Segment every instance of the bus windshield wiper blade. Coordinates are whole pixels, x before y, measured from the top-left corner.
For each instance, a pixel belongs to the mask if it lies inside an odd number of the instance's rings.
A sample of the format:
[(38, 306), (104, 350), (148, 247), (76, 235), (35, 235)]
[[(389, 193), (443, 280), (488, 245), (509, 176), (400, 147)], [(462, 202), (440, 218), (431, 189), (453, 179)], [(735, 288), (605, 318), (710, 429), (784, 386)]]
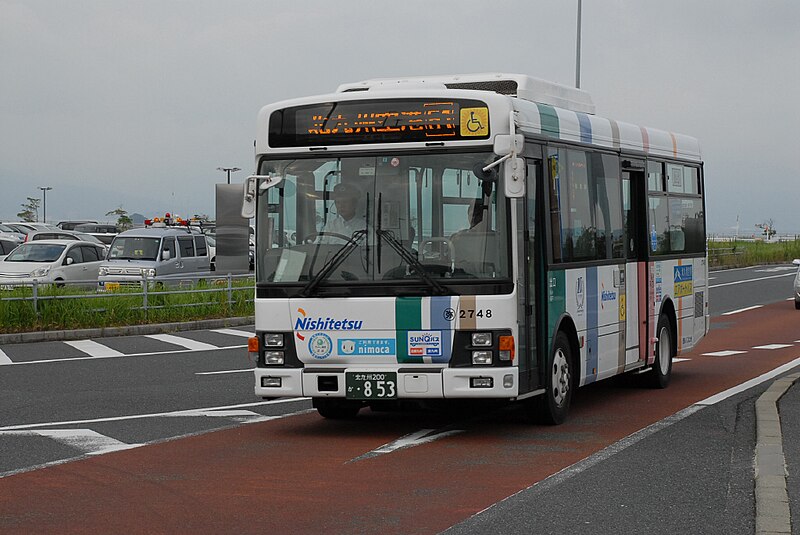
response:
[(379, 229), (375, 231), (380, 239), (384, 239), (395, 252), (408, 264), (413, 268), (424, 281), (440, 295), (444, 295), (449, 292), (438, 282), (434, 279), (430, 277), (425, 268), (414, 255), (399, 242), (396, 239), (391, 231)]
[(334, 255), (310, 281), (306, 285), (301, 292), (302, 297), (308, 297), (314, 289), (332, 273), (356, 248), (359, 244), (359, 242), (367, 233), (367, 229), (363, 229), (354, 232), (348, 242), (337, 251)]

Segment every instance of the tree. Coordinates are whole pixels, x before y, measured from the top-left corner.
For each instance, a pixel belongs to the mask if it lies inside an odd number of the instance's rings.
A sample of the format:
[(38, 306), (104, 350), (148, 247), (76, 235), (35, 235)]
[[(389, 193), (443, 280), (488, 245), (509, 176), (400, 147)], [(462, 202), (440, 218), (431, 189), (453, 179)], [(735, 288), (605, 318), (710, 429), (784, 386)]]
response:
[(38, 208), (41, 201), (37, 198), (27, 197), (27, 203), (21, 205), (23, 210), (16, 215), (24, 222), (33, 222), (38, 221)]
[(766, 238), (768, 240), (778, 233), (777, 232), (774, 227), (774, 223), (773, 219), (770, 219), (765, 222), (760, 224), (754, 225), (758, 228), (762, 229), (762, 233)]
[(133, 226), (133, 222), (131, 218), (126, 211), (121, 206), (114, 210), (107, 212), (106, 215), (107, 216), (113, 215), (117, 217), (117, 226), (123, 231), (128, 229)]

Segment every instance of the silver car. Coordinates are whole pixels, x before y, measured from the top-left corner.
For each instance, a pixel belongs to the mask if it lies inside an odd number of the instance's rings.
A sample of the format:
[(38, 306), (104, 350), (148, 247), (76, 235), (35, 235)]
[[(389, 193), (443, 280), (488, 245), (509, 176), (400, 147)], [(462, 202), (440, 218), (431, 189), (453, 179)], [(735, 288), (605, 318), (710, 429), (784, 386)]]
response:
[(205, 236), (180, 227), (131, 229), (118, 234), (111, 243), (109, 253), (99, 272), (98, 287), (100, 291), (116, 290), (122, 287), (140, 287), (145, 280), (156, 285), (167, 285), (174, 286), (196, 283), (201, 277), (210, 275), (209, 250)]
[(798, 266), (798, 270), (795, 277), (794, 282), (794, 301), (796, 309), (800, 310), (800, 259), (793, 259), (793, 265)]
[(0, 289), (12, 289), (17, 286), (28, 286), (34, 283), (63, 285), (70, 283), (91, 287), (97, 284), (98, 271), (103, 259), (103, 249), (93, 243), (69, 240), (41, 240), (21, 244), (0, 261)]

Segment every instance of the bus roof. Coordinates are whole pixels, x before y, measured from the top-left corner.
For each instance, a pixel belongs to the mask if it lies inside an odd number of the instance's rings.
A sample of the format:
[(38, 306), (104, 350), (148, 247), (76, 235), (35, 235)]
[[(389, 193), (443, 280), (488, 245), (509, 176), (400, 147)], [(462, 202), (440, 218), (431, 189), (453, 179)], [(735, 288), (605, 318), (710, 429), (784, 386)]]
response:
[[(373, 79), (339, 85), (336, 93), (276, 103), (262, 108), (256, 152), (262, 154), (268, 150), (265, 143), (270, 113), (288, 106), (325, 102), (416, 97), (482, 98), (490, 108), (498, 107), (514, 110), (519, 132), (534, 136), (591, 145), (617, 150), (700, 162), (702, 158), (698, 141), (692, 137), (667, 131), (625, 123), (595, 115), (591, 96), (585, 91), (523, 75), (499, 73), (483, 73), (477, 74)], [(508, 132), (508, 117), (503, 118), (494, 113), (491, 117), (493, 135)], [(492, 142), (490, 141), (450, 141), (445, 144), (459, 145)], [(497, 120), (506, 123), (502, 128)]]

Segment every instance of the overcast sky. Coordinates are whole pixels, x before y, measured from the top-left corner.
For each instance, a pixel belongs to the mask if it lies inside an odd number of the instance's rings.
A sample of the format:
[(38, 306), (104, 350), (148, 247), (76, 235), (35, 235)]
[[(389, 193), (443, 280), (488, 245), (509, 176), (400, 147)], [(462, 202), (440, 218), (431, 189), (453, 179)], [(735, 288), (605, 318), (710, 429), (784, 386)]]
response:
[[(53, 187), (46, 198), (49, 221), (78, 218), (109, 219), (105, 213), (119, 207), (151, 217), (169, 211), (183, 215), (214, 214), (214, 184), (226, 179), (216, 167), (235, 166), (244, 169), (232, 177), (237, 183), (254, 170), (253, 144), (257, 111), (264, 105), (279, 100), (333, 91), (340, 83), (378, 77), (485, 72), (514, 72), (574, 85), (577, 0), (399, 0), (183, 1), (51, 0), (0, 0), (0, 220), (15, 220), (26, 197), (41, 197), (40, 185)], [(757, 232), (753, 225), (772, 219), (780, 233), (800, 233), (800, 178), (797, 173), (800, 76), (800, 3), (795, 0), (584, 0), (581, 86), (592, 94), (598, 115), (699, 137), (706, 165), (708, 223), (710, 231), (733, 233), (738, 215), (741, 235)]]

